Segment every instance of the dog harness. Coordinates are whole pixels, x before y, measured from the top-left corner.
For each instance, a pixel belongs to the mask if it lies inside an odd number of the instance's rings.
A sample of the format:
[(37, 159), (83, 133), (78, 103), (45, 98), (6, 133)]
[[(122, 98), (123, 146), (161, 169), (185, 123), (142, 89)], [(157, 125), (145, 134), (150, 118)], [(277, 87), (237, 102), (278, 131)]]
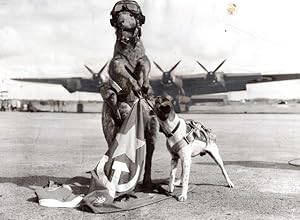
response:
[[(193, 120), (187, 120), (185, 121), (186, 125), (186, 135), (172, 146), (168, 146), (168, 148), (174, 155), (178, 155), (178, 152), (185, 146), (190, 144), (195, 140), (197, 139), (203, 141), (208, 145), (209, 143), (213, 138), (213, 137), (210, 130), (205, 127), (200, 123)], [(175, 127), (171, 132), (167, 132), (161, 125), (160, 128), (160, 132), (164, 133), (164, 135), (168, 138), (170, 138), (176, 134), (176, 132), (180, 126), (181, 120), (179, 120)]]

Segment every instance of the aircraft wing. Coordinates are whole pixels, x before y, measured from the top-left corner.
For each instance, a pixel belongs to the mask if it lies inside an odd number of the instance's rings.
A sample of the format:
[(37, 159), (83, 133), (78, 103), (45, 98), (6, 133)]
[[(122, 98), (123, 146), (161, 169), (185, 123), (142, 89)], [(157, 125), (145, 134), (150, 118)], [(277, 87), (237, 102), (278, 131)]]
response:
[(265, 74), (261, 75), (261, 77), (260, 79), (253, 82), (249, 82), (252, 83), (269, 82), (274, 81), (282, 81), (289, 80), (300, 79), (300, 73), (292, 73), (288, 74)]
[(300, 79), (300, 74), (294, 73), (296, 74), (281, 74), (263, 75), (259, 73), (255, 74), (228, 74), (224, 75), (224, 79), (226, 86), (226, 90), (229, 91), (235, 91), (246, 90), (246, 84), (250, 84), (268, 82), (282, 81)]
[(257, 73), (253, 74), (225, 74), (224, 77), (224, 81), (226, 86), (226, 90), (227, 92), (234, 91), (239, 91), (246, 90), (246, 84), (253, 82), (258, 82), (261, 80), (262, 76), (260, 73)]
[(15, 78), (11, 80), (13, 80), (25, 82), (41, 83), (52, 84), (56, 84), (61, 85), (67, 90), (71, 93), (78, 91), (81, 92), (91, 92), (95, 93), (99, 91), (99, 82), (100, 81), (91, 79), (78, 77), (75, 77), (71, 78)]
[(236, 74), (223, 74), (223, 85), (219, 83), (214, 83), (216, 84), (210, 83), (210, 84), (205, 80), (205, 76), (202, 74), (198, 74), (186, 76), (181, 76), (183, 81), (183, 87), (185, 91), (187, 96), (215, 93), (225, 92), (236, 91), (246, 90), (246, 84), (257, 83), (268, 82), (289, 80), (300, 79), (300, 74), (296, 73), (290, 74), (275, 74), (263, 75), (259, 73), (247, 74), (240, 73), (240, 74), (234, 73)]
[[(300, 79), (300, 74), (296, 73), (290, 74), (275, 74), (263, 75), (259, 73), (251, 74), (245, 74), (242, 73), (238, 74), (223, 74), (223, 83), (211, 83), (207, 82), (205, 78), (205, 74), (184, 75), (176, 76), (182, 79), (183, 83), (183, 87), (187, 96), (215, 93), (225, 92), (246, 90), (246, 84), (279, 81), (287, 80)], [(39, 83), (56, 84), (61, 85), (71, 93), (78, 91), (81, 92), (87, 92), (98, 93), (100, 84), (99, 85), (99, 80), (95, 80), (90, 78), (72, 77), (74, 78), (16, 78), (11, 80), (27, 82)], [(161, 83), (161, 75), (156, 77), (150, 77), (150, 83), (155, 95), (160, 95), (164, 93), (164, 88)]]

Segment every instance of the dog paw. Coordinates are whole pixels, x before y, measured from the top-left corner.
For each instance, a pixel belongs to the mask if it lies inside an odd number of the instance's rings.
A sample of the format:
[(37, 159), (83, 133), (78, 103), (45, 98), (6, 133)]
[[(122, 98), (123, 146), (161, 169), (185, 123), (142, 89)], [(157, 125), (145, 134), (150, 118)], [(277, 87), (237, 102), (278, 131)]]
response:
[(141, 87), (134, 81), (132, 81), (132, 88), (135, 93), (139, 93), (141, 91)]
[(180, 196), (179, 195), (177, 199), (179, 200), (177, 201), (183, 202), (187, 200), (187, 195), (181, 195)]
[(228, 182), (228, 187), (230, 188), (234, 188), (234, 185), (232, 181), (230, 179)]

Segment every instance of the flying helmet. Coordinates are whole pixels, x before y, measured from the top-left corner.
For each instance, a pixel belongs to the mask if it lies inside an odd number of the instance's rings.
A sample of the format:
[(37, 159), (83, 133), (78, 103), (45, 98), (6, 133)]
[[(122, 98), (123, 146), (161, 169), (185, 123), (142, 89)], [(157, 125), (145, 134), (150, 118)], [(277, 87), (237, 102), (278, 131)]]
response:
[(119, 13), (123, 11), (127, 11), (131, 13), (136, 19), (138, 23), (139, 26), (142, 26), (145, 22), (145, 17), (142, 13), (141, 9), (137, 2), (132, 0), (120, 0), (122, 1), (118, 1), (114, 6), (110, 14), (111, 14), (112, 17), (110, 21), (112, 26), (115, 27), (117, 27), (117, 18)]

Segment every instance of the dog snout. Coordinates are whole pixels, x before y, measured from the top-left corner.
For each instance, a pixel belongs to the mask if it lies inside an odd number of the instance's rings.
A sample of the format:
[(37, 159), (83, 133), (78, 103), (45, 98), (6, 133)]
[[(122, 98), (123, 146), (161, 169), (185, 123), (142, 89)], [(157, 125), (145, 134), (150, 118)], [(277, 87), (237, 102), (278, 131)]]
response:
[(118, 20), (119, 26), (125, 29), (134, 29), (136, 26), (136, 21), (134, 17), (128, 12), (123, 12), (119, 14)]

